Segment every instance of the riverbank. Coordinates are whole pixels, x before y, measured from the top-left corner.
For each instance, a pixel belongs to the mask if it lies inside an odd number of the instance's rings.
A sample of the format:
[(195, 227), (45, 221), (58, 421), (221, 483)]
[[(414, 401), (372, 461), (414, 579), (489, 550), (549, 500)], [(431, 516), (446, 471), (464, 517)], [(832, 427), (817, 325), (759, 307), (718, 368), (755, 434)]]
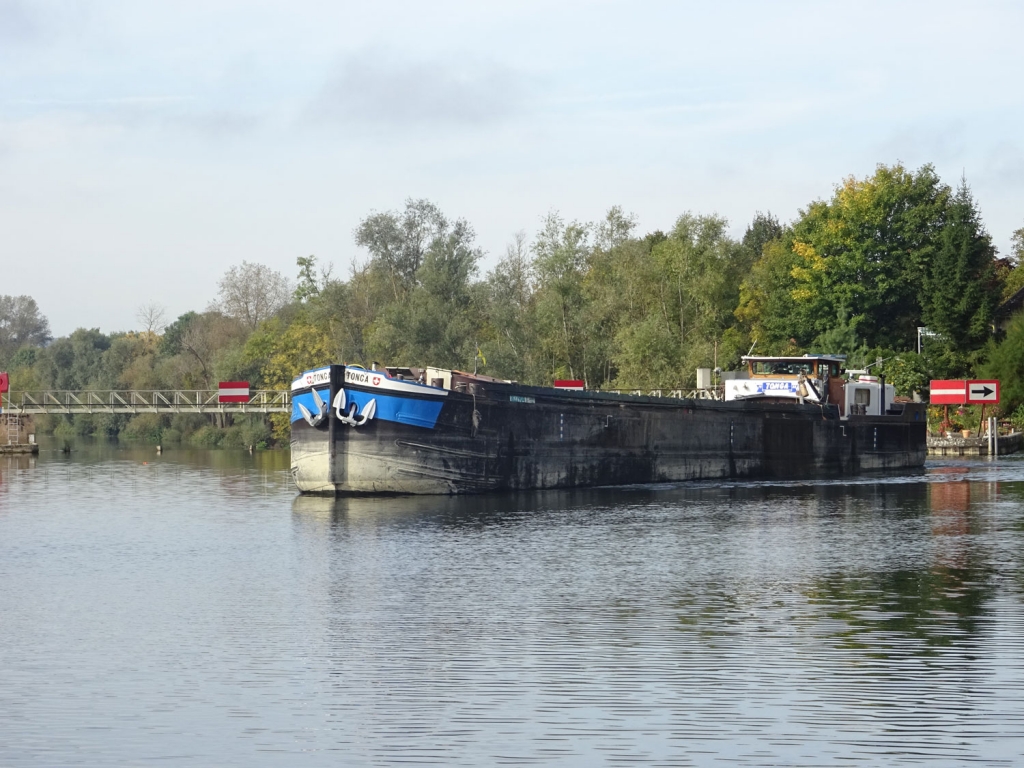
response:
[[(987, 435), (976, 437), (928, 437), (927, 443), (929, 456), (986, 456), (990, 454)], [(1024, 444), (1024, 433), (1014, 432), (1006, 435), (999, 435), (997, 443), (997, 455), (1008, 455), (1018, 452)]]

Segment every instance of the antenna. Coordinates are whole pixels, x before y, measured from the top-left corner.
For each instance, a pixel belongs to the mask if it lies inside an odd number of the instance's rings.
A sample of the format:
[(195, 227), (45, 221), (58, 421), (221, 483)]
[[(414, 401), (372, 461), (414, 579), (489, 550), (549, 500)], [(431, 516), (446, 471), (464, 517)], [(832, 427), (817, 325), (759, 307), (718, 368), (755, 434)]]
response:
[(752, 352), (755, 346), (756, 346), (757, 340), (755, 339), (752, 344), (747, 354), (749, 356)]

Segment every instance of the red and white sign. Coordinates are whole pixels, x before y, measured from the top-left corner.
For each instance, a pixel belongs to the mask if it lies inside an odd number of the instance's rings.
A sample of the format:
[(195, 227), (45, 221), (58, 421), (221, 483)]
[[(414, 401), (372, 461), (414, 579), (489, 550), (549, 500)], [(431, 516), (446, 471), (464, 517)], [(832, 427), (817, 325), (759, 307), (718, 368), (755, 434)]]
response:
[(249, 382), (245, 381), (239, 382), (219, 382), (218, 403), (248, 403), (250, 400), (250, 387)]
[(0, 394), (8, 392), (9, 388), (9, 378), (8, 373), (4, 372), (0, 372)]
[(584, 380), (572, 379), (574, 380), (554, 380), (554, 387), (562, 389), (581, 391), (585, 389)]
[(1000, 388), (998, 380), (971, 380), (967, 382), (967, 402), (979, 404), (998, 404), (1000, 401)]
[(967, 383), (962, 380), (932, 380), (930, 383), (930, 404), (963, 404), (967, 402)]

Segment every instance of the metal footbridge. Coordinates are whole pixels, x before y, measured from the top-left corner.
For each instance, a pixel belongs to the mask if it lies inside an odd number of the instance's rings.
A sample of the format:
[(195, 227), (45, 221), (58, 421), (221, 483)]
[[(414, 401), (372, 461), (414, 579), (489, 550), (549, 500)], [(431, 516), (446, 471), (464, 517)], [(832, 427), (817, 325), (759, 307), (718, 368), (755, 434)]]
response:
[(291, 413), (291, 392), (286, 390), (257, 390), (250, 393), (249, 402), (220, 402), (219, 389), (207, 390), (93, 390), (75, 391), (57, 390), (10, 392), (0, 397), (3, 413), (12, 415), (65, 414), (129, 414), (150, 413), (165, 414), (188, 413), (213, 414), (254, 414)]

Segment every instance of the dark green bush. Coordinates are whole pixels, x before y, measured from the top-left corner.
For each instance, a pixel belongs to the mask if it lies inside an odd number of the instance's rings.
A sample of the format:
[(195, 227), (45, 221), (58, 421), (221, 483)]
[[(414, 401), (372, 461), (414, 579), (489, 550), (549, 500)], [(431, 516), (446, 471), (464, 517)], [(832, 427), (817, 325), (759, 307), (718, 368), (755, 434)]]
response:
[(209, 417), (195, 413), (182, 413), (176, 414), (171, 417), (170, 427), (178, 432), (183, 440), (189, 439), (191, 435), (209, 424)]
[(159, 414), (145, 413), (134, 416), (120, 433), (121, 437), (128, 440), (140, 440), (155, 443), (160, 443), (163, 429), (163, 420)]
[(207, 424), (198, 429), (188, 438), (188, 442), (192, 445), (198, 447), (211, 448), (218, 447), (224, 438), (224, 431), (220, 430), (213, 426)]

